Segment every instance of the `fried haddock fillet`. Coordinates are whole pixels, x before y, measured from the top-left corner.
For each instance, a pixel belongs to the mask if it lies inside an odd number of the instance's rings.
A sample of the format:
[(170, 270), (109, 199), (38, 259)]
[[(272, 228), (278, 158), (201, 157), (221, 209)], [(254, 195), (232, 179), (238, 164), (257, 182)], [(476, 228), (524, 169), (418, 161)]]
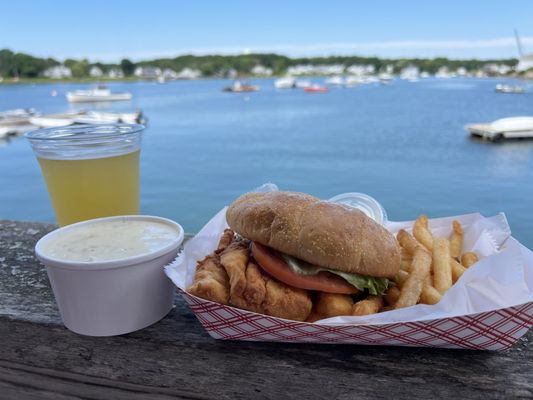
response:
[(233, 241), (235, 235), (233, 230), (229, 229), (225, 229), (219, 241), (217, 249), (214, 252), (218, 254), (225, 250)]
[(227, 228), (222, 236), (218, 246), (214, 253), (198, 263), (193, 284), (186, 290), (190, 293), (199, 297), (226, 305), (230, 304), (243, 309), (272, 316), (294, 320), (305, 321), (311, 312), (312, 303), (309, 293), (305, 290), (290, 287), (273, 279), (251, 260), (248, 241), (236, 239), (233, 232)]
[(250, 254), (248, 242), (233, 240), (220, 254), (221, 264), (227, 273), (229, 280), (230, 303), (240, 308), (277, 317), (298, 320), (305, 320), (311, 311), (312, 303), (307, 291), (290, 287), (274, 280), (266, 274), (254, 263), (249, 260)]
[(193, 283), (187, 290), (188, 292), (196, 296), (223, 304), (228, 305), (230, 297), (229, 284), (229, 279), (225, 270), (221, 265), (218, 256), (214, 255), (211, 255), (198, 262), (198, 263)]
[(230, 288), (230, 302), (234, 304), (240, 298), (242, 298), (246, 285), (246, 269), (249, 257), (249, 252), (247, 243), (239, 241), (234, 241), (220, 253), (220, 259), (221, 263), (228, 275)]

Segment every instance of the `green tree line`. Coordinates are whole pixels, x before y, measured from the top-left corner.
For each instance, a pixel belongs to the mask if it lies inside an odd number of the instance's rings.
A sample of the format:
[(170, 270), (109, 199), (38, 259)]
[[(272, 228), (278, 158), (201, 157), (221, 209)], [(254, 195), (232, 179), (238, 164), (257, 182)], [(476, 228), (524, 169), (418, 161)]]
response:
[[(89, 77), (90, 67), (97, 66), (105, 73), (114, 68), (121, 68), (125, 76), (131, 76), (137, 66), (152, 66), (162, 68), (169, 68), (178, 72), (185, 68), (191, 68), (200, 70), (204, 76), (222, 76), (232, 69), (241, 75), (247, 75), (254, 66), (261, 65), (272, 69), (275, 75), (283, 75), (289, 67), (302, 64), (324, 65), (329, 64), (341, 64), (347, 67), (356, 64), (372, 64), (378, 72), (387, 65), (392, 65), (396, 73), (407, 65), (415, 65), (421, 70), (434, 73), (441, 67), (446, 66), (451, 70), (455, 70), (460, 67), (464, 67), (469, 71), (477, 70), (490, 63), (503, 64), (513, 66), (517, 63), (517, 59), (471, 60), (451, 60), (443, 57), (429, 59), (415, 58), (387, 59), (374, 57), (342, 56), (291, 58), (281, 55), (269, 53), (269, 54), (213, 55), (198, 56), (192, 55), (183, 55), (172, 58), (156, 59), (151, 61), (133, 62), (125, 58), (116, 64), (110, 63), (92, 63), (85, 59), (78, 60), (72, 59), (65, 60), (63, 64), (71, 69), (73, 78)], [(35, 78), (43, 76), (45, 69), (62, 64), (53, 58), (41, 58), (5, 49), (0, 51), (0, 77), (10, 77)]]

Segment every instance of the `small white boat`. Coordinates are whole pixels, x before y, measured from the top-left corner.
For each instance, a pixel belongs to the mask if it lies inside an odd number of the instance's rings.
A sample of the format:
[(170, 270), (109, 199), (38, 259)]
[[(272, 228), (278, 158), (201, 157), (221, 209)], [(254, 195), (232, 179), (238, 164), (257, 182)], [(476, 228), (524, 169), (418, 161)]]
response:
[(473, 136), (492, 141), (499, 141), (505, 139), (533, 138), (533, 117), (523, 116), (521, 117), (512, 117), (500, 119), (487, 124), (479, 123), (466, 125), (465, 128)]
[(121, 123), (135, 124), (136, 123), (145, 123), (146, 121), (141, 111), (126, 113), (103, 112), (89, 111), (85, 113), (80, 115), (73, 118), (74, 123), (83, 124), (98, 124)]
[(88, 90), (78, 90), (71, 92), (67, 92), (66, 96), (69, 102), (96, 102), (119, 101), (124, 101), (131, 100), (132, 94), (128, 92), (117, 92), (113, 93), (105, 86), (100, 85), (95, 88)]
[[(363, 84), (372, 84), (380, 82), (380, 79), (374, 76), (350, 76), (346, 77), (345, 82), (347, 86), (351, 87)], [(385, 81), (387, 81), (388, 80), (386, 76)]]
[(126, 113), (103, 112), (91, 111), (79, 111), (60, 114), (52, 114), (35, 117), (30, 118), (30, 123), (38, 127), (56, 127), (67, 126), (75, 124), (98, 124), (121, 123), (144, 123), (145, 119), (141, 111)]
[(256, 85), (252, 85), (245, 82), (237, 81), (235, 81), (231, 86), (227, 86), (223, 88), (224, 93), (225, 92), (232, 92), (236, 93), (247, 92), (253, 92), (257, 91), (261, 88), (260, 87)]
[(379, 82), (383, 84), (389, 84), (393, 80), (393, 76), (389, 73), (382, 73), (378, 75), (379, 81)]
[(22, 134), (30, 130), (35, 129), (35, 127), (31, 125), (30, 121), (30, 117), (40, 115), (37, 111), (33, 109), (14, 109), (0, 112), (0, 138), (2, 138), (13, 135), (17, 135)]
[(283, 77), (285, 78), (280, 78), (275, 81), (274, 84), (275, 88), (280, 89), (289, 89), (296, 88), (296, 79), (292, 77)]
[(42, 128), (68, 126), (73, 124), (76, 117), (85, 114), (84, 110), (79, 112), (72, 112), (57, 114), (51, 114), (39, 116), (32, 117), (28, 120), (34, 126)]
[(497, 84), (495, 88), (495, 91), (501, 93), (505, 93), (522, 94), (526, 93), (526, 89), (524, 87), (520, 86), (516, 86), (504, 84)]

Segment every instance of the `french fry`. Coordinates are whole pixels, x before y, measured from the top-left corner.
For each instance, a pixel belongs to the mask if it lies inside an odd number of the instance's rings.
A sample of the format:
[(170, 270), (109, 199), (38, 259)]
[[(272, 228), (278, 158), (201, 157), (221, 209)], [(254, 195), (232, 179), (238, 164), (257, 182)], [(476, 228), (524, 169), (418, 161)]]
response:
[[(397, 239), (399, 243), (403, 250), (405, 249), (411, 256), (415, 254), (416, 248), (421, 245), (420, 244), (413, 236), (406, 231), (402, 229), (397, 233)], [(402, 252), (402, 258), (403, 256), (403, 251)]]
[(397, 301), (400, 295), (400, 289), (396, 286), (391, 286), (383, 296), (385, 300), (389, 306), (394, 306), (394, 305)]
[(430, 304), (430, 305), (438, 303), (441, 299), (441, 294), (433, 287), (429, 285), (424, 285), (420, 296), (420, 303), (426, 304)]
[(420, 246), (415, 252), (412, 265), (412, 271), (407, 279), (402, 286), (399, 298), (395, 305), (395, 309), (407, 307), (415, 305), (419, 300), (426, 278), (430, 274), (431, 254), (422, 248)]
[(431, 286), (433, 287), (433, 278), (431, 274), (431, 273), (427, 275), (424, 282), (424, 285)]
[(405, 271), (400, 269), (396, 275), (394, 281), (395, 279), (396, 284), (401, 287), (407, 279), (409, 275), (409, 273)]
[(412, 261), (412, 255), (408, 250), (403, 247), (401, 247), (401, 260), (404, 261), (408, 261), (408, 262)]
[(450, 256), (455, 259), (459, 260), (462, 252), (463, 242), (463, 232), (462, 227), (459, 221), (455, 220), (452, 222), (453, 230), (450, 239)]
[(456, 259), (450, 258), (450, 261), (452, 273), (452, 282), (455, 283), (461, 276), (466, 270), (466, 268), (455, 260)]
[(452, 285), (452, 271), (450, 255), (450, 244), (446, 238), (436, 237), (433, 242), (433, 283), (435, 288), (439, 293), (444, 294)]
[(431, 233), (429, 230), (429, 226), (427, 218), (425, 215), (420, 215), (418, 219), (415, 222), (413, 228), (413, 234), (416, 239), (428, 250), (432, 251), (433, 247), (433, 238)]
[(403, 259), (401, 260), (400, 269), (406, 272), (410, 272), (411, 268), (412, 261), (403, 260)]
[(465, 268), (469, 268), (472, 265), (476, 263), (479, 259), (476, 253), (472, 252), (465, 252), (461, 257), (461, 263)]
[(383, 301), (382, 296), (378, 296), (370, 295), (367, 299), (356, 302), (353, 306), (352, 311), (352, 316), (360, 316), (373, 314), (379, 312), (383, 305)]

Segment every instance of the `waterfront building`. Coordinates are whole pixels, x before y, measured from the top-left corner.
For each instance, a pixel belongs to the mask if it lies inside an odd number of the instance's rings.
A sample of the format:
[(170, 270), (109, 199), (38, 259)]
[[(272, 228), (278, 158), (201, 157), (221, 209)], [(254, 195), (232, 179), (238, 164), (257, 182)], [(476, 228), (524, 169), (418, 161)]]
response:
[(103, 72), (102, 69), (97, 66), (92, 66), (89, 71), (89, 74), (91, 77), (98, 78), (103, 76)]
[(371, 75), (375, 73), (375, 66), (370, 64), (366, 65), (356, 64), (349, 66), (346, 70), (347, 73), (351, 75), (358, 76), (362, 76)]
[(61, 64), (47, 69), (43, 72), (43, 76), (48, 78), (55, 79), (70, 78), (72, 77), (72, 73), (71, 69)]
[(122, 69), (118, 68), (111, 68), (108, 72), (108, 77), (112, 79), (120, 79), (124, 77), (124, 73), (123, 73)]
[(200, 70), (196, 69), (188, 68), (184, 68), (176, 75), (176, 79), (196, 79), (200, 78), (202, 74)]
[(172, 80), (177, 79), (178, 75), (177, 72), (169, 68), (165, 68), (161, 73), (161, 77), (168, 80)]
[(151, 66), (140, 66), (135, 68), (134, 73), (135, 76), (140, 78), (149, 79), (154, 79), (160, 76), (162, 72), (160, 68)]
[(250, 71), (252, 75), (263, 76), (272, 76), (273, 72), (273, 70), (272, 69), (259, 64), (255, 66), (250, 70)]

